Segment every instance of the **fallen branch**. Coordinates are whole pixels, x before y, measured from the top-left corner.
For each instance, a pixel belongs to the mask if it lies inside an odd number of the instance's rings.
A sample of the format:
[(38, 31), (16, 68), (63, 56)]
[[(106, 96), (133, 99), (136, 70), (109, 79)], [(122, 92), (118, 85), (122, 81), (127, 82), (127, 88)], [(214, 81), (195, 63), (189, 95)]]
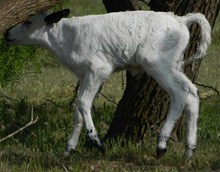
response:
[(101, 92), (98, 93), (102, 96), (108, 101), (116, 105), (118, 105), (115, 101), (109, 98), (104, 94)]
[(9, 97), (3, 93), (1, 91), (0, 95), (0, 99), (6, 100), (4, 99), (6, 99), (10, 101), (15, 101), (13, 102), (17, 101)]
[(206, 88), (210, 89), (217, 93), (218, 96), (220, 96), (220, 92), (215, 88), (212, 86), (208, 86), (203, 84), (197, 83), (195, 83), (196, 85)]
[(33, 107), (32, 105), (31, 114), (31, 121), (28, 123), (23, 127), (22, 127), (14, 132), (5, 137), (1, 139), (0, 138), (0, 143), (9, 138), (12, 137), (26, 128), (36, 123), (38, 119), (38, 118), (37, 116), (34, 120), (33, 113)]
[(148, 5), (151, 0), (137, 0), (144, 3)]
[(64, 106), (58, 104), (52, 100), (48, 99), (46, 99), (46, 101), (59, 108), (64, 109)]
[(72, 97), (70, 101), (69, 102), (69, 106), (72, 107), (77, 97), (80, 85), (79, 83), (81, 82), (77, 81), (77, 83), (75, 87), (74, 88), (74, 92)]

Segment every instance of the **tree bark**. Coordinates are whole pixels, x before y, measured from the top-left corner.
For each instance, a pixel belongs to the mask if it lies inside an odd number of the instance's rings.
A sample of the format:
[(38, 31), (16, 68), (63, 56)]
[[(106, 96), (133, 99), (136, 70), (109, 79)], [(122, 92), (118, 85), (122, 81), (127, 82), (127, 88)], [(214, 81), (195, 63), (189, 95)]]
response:
[(106, 10), (108, 13), (113, 12), (125, 11), (130, 10), (128, 11), (133, 11), (138, 9), (137, 0), (103, 0), (103, 3), (106, 9)]
[(47, 10), (57, 4), (61, 2), (63, 0), (0, 0), (0, 8), (1, 6), (0, 16), (2, 16), (0, 20), (0, 34), (4, 32), (9, 28), (15, 25), (24, 20), (29, 16), (36, 14), (39, 12)]
[[(168, 112), (169, 99), (167, 95), (158, 85), (152, 78), (146, 75), (133, 77), (127, 71), (127, 82), (124, 94), (117, 107), (113, 120), (105, 137), (105, 139), (114, 138), (118, 138), (118, 137), (127, 139), (131, 138), (132, 140), (137, 142), (142, 140), (153, 136), (157, 134), (166, 116), (167, 110)], [(210, 23), (212, 27), (213, 27), (220, 8), (220, 0), (206, 0), (202, 1), (194, 0), (182, 0), (178, 1), (174, 0), (151, 0), (149, 4), (151, 9), (157, 11), (172, 11), (178, 15), (182, 15), (186, 14), (190, 12), (199, 12), (204, 14)], [(190, 44), (188, 49), (185, 54), (185, 58), (187, 58), (194, 54), (197, 48), (197, 44), (199, 39), (199, 28), (194, 25), (191, 29), (191, 35)], [(201, 61), (200, 61), (195, 64), (186, 66), (185, 71), (186, 75), (194, 82), (197, 77), (199, 68)], [(183, 120), (181, 118), (175, 130), (178, 137), (182, 137), (182, 126)]]

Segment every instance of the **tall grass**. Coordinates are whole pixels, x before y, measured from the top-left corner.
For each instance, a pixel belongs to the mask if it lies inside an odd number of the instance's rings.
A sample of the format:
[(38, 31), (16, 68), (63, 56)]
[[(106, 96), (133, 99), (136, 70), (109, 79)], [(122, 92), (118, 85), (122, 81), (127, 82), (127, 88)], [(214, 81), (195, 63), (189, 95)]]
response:
[[(119, 141), (115, 141), (111, 143), (107, 142), (107, 153), (104, 157), (97, 151), (89, 148), (87, 143), (85, 131), (83, 131), (78, 147), (78, 151), (67, 158), (63, 160), (63, 152), (65, 149), (67, 140), (72, 130), (73, 112), (74, 105), (70, 105), (72, 98), (75, 93), (74, 89), (78, 80), (68, 71), (51, 59), (51, 55), (41, 49), (39, 52), (39, 58), (46, 58), (42, 64), (41, 72), (35, 75), (27, 74), (20, 78), (19, 83), (14, 85), (5, 87), (0, 89), (1, 94), (0, 103), (0, 138), (1, 138), (23, 126), (30, 121), (32, 107), (34, 116), (40, 117), (36, 124), (26, 129), (17, 135), (1, 143), (0, 144), (0, 171), (32, 171), (36, 172), (47, 171), (132, 171), (203, 171), (220, 170), (220, 124), (220, 98), (215, 95), (201, 100), (200, 116), (198, 126), (198, 147), (191, 161), (183, 159), (184, 147), (184, 143), (170, 141), (168, 153), (161, 160), (155, 159), (156, 137), (137, 144), (130, 142), (125, 146), (121, 146)], [(115, 73), (103, 87), (101, 93), (97, 95), (93, 109), (93, 117), (99, 133), (102, 138), (105, 135), (114, 113), (116, 106), (122, 95), (124, 87), (123, 78), (124, 73)], [(219, 71), (219, 48), (218, 46), (220, 41), (219, 18), (213, 33), (213, 42), (202, 64), (197, 82), (213, 86), (220, 90), (218, 75)], [(65, 3), (64, 7), (70, 7), (72, 10), (72, 15), (79, 15), (105, 13), (101, 0), (70, 0)], [(203, 92), (210, 91), (203, 88), (198, 88)]]

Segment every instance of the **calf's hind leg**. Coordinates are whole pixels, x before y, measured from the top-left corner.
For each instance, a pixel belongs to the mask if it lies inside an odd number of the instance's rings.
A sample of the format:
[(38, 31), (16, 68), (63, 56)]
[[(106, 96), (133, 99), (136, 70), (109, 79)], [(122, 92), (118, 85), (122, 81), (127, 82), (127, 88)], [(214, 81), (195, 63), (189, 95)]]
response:
[(190, 93), (188, 97), (186, 106), (184, 110), (186, 117), (187, 130), (186, 131), (186, 149), (185, 156), (187, 157), (191, 157), (193, 153), (193, 151), (196, 147), (197, 137), (197, 122), (199, 111), (199, 98), (196, 87), (195, 86), (193, 87), (192, 85), (190, 92)]
[(145, 66), (142, 62), (143, 68), (145, 68), (146, 72), (150, 74), (158, 83), (168, 94), (170, 99), (170, 104), (166, 119), (160, 131), (158, 138), (157, 153), (157, 157), (159, 158), (166, 153), (167, 149), (167, 141), (171, 134), (175, 124), (181, 115), (187, 103), (189, 94), (190, 94), (191, 86), (193, 85), (189, 79), (179, 70), (174, 68), (170, 65), (166, 63), (161, 63), (153, 66), (154, 70), (149, 70), (147, 65)]
[(165, 88), (170, 97), (170, 105), (166, 120), (160, 132), (158, 140), (157, 156), (159, 157), (163, 155), (166, 151), (166, 144), (167, 140), (170, 136), (173, 129), (174, 125), (177, 120), (181, 115), (181, 113), (182, 115), (184, 108), (186, 113), (187, 119), (187, 144), (186, 155), (188, 156), (192, 156), (192, 150), (195, 148), (196, 144), (197, 121), (198, 112), (199, 108), (199, 103), (197, 93), (197, 88), (192, 83), (183, 73), (179, 71), (175, 71), (172, 76), (173, 76), (173, 80), (172, 78), (173, 83), (169, 87)]

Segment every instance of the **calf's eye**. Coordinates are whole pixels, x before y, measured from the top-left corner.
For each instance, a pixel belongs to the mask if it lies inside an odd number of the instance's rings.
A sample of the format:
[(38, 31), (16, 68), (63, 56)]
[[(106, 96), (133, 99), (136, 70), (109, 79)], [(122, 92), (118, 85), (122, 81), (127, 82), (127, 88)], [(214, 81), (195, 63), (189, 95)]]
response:
[(30, 25), (32, 22), (28, 20), (24, 22), (24, 25)]

